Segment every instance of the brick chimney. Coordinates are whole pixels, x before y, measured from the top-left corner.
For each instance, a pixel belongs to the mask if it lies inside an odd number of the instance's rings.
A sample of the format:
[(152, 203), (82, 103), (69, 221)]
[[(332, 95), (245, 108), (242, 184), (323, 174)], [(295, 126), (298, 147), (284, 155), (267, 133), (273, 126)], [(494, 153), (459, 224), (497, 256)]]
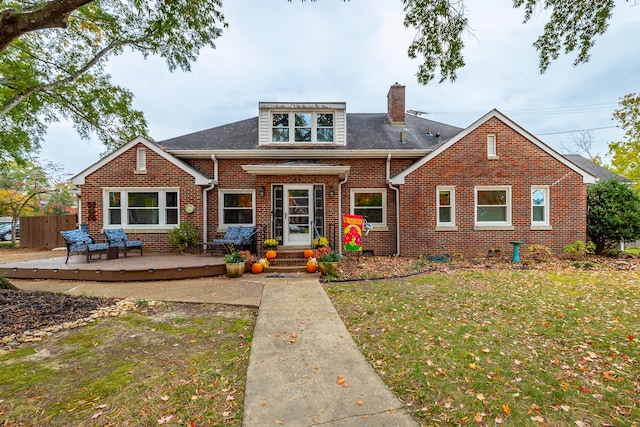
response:
[(395, 84), (390, 87), (387, 97), (388, 99), (388, 118), (391, 125), (397, 126), (401, 126), (405, 125), (405, 86), (396, 82)]

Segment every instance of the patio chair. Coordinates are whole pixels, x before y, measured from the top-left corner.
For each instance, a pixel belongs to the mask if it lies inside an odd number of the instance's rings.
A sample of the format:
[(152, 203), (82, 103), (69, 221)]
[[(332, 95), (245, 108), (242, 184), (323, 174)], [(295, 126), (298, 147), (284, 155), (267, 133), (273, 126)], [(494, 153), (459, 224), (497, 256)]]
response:
[(86, 262), (89, 263), (91, 259), (92, 254), (98, 254), (100, 259), (103, 253), (106, 255), (109, 247), (109, 243), (96, 243), (95, 240), (86, 233), (79, 229), (60, 232), (65, 242), (67, 249), (67, 256), (65, 261), (65, 265), (67, 262), (71, 253), (78, 253), (86, 255)]
[(136, 250), (140, 251), (140, 255), (143, 256), (143, 248), (142, 250), (143, 243), (140, 239), (133, 240), (129, 240), (127, 236), (122, 228), (116, 228), (114, 229), (104, 229), (103, 231), (108, 241), (110, 246), (115, 246), (122, 250), (124, 257), (128, 257), (127, 256), (128, 251), (132, 250)]
[(226, 246), (231, 245), (234, 247), (251, 247), (252, 238), (255, 234), (256, 228), (253, 226), (229, 226), (222, 238), (213, 239), (212, 241), (206, 242), (204, 244), (203, 250), (212, 252), (214, 254), (216, 246)]

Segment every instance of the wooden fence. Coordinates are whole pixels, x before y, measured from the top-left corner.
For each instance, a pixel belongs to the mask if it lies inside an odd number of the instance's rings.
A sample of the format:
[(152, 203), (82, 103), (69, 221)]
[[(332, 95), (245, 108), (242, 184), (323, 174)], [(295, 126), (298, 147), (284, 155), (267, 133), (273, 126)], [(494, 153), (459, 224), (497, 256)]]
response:
[(59, 247), (65, 247), (64, 240), (60, 234), (60, 231), (71, 230), (77, 228), (77, 214), (69, 214), (71, 215), (47, 216), (25, 217), (20, 217), (20, 247), (25, 247), (43, 249), (51, 249)]

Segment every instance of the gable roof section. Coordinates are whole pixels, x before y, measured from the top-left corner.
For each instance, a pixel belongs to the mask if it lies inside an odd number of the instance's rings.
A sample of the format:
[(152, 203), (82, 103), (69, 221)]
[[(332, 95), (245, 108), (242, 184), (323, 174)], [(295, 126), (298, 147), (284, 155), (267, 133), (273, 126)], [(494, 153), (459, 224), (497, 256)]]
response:
[(87, 176), (104, 166), (125, 152), (138, 144), (142, 144), (149, 149), (184, 171), (195, 179), (195, 185), (211, 185), (212, 179), (198, 170), (194, 168), (172, 155), (164, 151), (157, 145), (142, 136), (140, 136), (115, 150), (78, 174), (71, 178), (71, 182), (75, 185), (83, 185)]
[(493, 109), (472, 124), (449, 140), (445, 142), (421, 159), (389, 180), (392, 185), (397, 185), (404, 184), (406, 177), (471, 133), (491, 118), (497, 118), (555, 159), (579, 174), (583, 177), (583, 183), (591, 183), (595, 182), (595, 178), (592, 174), (570, 161), (521, 127), (496, 109)]
[(601, 166), (594, 162), (580, 155), (576, 154), (569, 154), (564, 156), (565, 157), (588, 172), (595, 177), (597, 181), (610, 179), (614, 178), (622, 182), (631, 185), (632, 181), (622, 176), (617, 174), (606, 168)]

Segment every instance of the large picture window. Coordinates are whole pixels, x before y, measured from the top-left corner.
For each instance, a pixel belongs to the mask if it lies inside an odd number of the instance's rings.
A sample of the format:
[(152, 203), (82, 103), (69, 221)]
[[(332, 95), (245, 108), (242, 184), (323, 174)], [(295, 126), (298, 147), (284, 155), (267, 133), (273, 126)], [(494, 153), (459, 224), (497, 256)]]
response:
[(164, 228), (173, 227), (179, 223), (178, 206), (178, 189), (128, 189), (124, 190), (105, 190), (106, 203), (105, 226), (141, 227)]
[(272, 142), (292, 143), (319, 143), (334, 142), (334, 114), (327, 112), (295, 112), (282, 112), (272, 113), (271, 118), (271, 138)]
[(357, 215), (362, 215), (374, 226), (386, 226), (386, 190), (366, 189), (355, 189), (351, 191), (351, 213)]
[(255, 225), (254, 192), (250, 190), (245, 191), (229, 190), (219, 192), (219, 198), (220, 214), (219, 223), (222, 227), (226, 227), (230, 225)]
[(437, 188), (437, 226), (451, 227), (455, 226), (455, 187), (446, 187), (442, 186)]
[(476, 215), (476, 225), (481, 226), (511, 226), (511, 187), (501, 186), (499, 187), (476, 187), (475, 195)]

